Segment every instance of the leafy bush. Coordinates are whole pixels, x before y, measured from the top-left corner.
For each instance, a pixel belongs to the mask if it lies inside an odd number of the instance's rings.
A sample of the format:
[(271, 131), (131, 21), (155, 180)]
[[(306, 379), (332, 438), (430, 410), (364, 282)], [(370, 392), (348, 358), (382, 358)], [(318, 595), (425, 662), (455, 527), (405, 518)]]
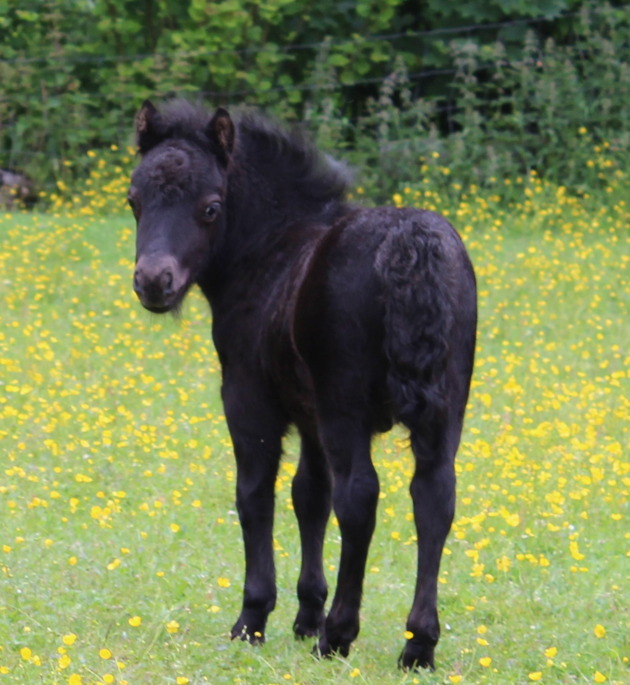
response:
[[(451, 43), (456, 74), (450, 84), (451, 100), (414, 98), (409, 78), (402, 60), (381, 87), (379, 97), (368, 102), (367, 115), (359, 119), (355, 131), (354, 156), (368, 161), (363, 181), (371, 197), (386, 197), (398, 187), (416, 182), (421, 174), (444, 192), (457, 193), (460, 187), (481, 186), (511, 194), (515, 180), (534, 171), (555, 184), (582, 194), (608, 185), (611, 170), (621, 177), (627, 174), (630, 139), (630, 113), (626, 104), (630, 99), (630, 46), (623, 36), (630, 23), (630, 6), (620, 10), (606, 6), (596, 9), (583, 8), (573, 44), (560, 46), (550, 38), (542, 43), (529, 31), (518, 59), (508, 59), (503, 42), (482, 46), (473, 41)], [(335, 112), (328, 110), (320, 121), (340, 120)]]
[(625, 172), (629, 141), (628, 110), (630, 4), (614, 6), (576, 0), (517, 3), (511, 14), (480, 0), (452, 9), (434, 0), (424, 0), (421, 13), (411, 13), (406, 2), (359, 0), (348, 5), (326, 0), (314, 5), (306, 0), (236, 0), (175, 2), (171, 0), (42, 0), (37, 11), (0, 2), (0, 27), (6, 35), (0, 67), (4, 93), (0, 100), (0, 168), (21, 168), (46, 188), (48, 197), (87, 179), (95, 170), (88, 152), (130, 145), (133, 115), (144, 98), (182, 95), (216, 104), (254, 103), (285, 119), (305, 121), (322, 147), (349, 160), (361, 170), (360, 186), (375, 201), (427, 177), (446, 193), (473, 186), (507, 187), (503, 180), (528, 175), (531, 170), (580, 194), (604, 184), (600, 162)]

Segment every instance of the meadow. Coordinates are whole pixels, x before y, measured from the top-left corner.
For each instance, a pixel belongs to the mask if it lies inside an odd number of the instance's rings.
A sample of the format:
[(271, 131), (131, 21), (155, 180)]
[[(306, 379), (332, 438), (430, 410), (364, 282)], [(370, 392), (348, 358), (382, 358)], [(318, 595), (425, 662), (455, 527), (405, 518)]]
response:
[[(298, 446), (290, 435), (278, 481), (275, 541), (280, 599), (268, 627), (268, 644), (258, 648), (229, 640), (228, 632), (240, 609), (243, 568), (240, 531), (234, 505), (235, 469), (219, 396), (220, 368), (212, 345), (208, 307), (193, 291), (179, 319), (153, 317), (140, 308), (131, 288), (135, 234), (130, 214), (120, 212), (123, 178), (69, 202), (62, 186), (48, 213), (4, 212), (0, 223), (0, 683), (79, 685), (229, 684), (234, 685), (312, 685), (328, 683), (628, 683), (628, 428), (630, 213), (622, 180), (596, 198), (577, 198), (532, 176), (522, 180), (511, 204), (469, 192), (445, 203), (426, 185), (401, 189), (392, 202), (434, 207), (446, 213), (464, 237), (476, 268), (479, 285), (480, 325), (475, 375), (458, 463), (458, 506), (440, 575), (442, 637), (436, 652), (437, 671), (406, 674), (395, 669), (414, 584), (415, 540), (407, 488), (413, 467), (404, 432), (395, 430), (374, 440), (374, 458), (382, 487), (377, 528), (368, 563), (361, 633), (347, 659), (316, 660), (309, 642), (296, 642), (291, 632), (300, 551), (289, 491)], [(326, 563), (333, 584), (340, 546), (334, 519), (327, 530)]]

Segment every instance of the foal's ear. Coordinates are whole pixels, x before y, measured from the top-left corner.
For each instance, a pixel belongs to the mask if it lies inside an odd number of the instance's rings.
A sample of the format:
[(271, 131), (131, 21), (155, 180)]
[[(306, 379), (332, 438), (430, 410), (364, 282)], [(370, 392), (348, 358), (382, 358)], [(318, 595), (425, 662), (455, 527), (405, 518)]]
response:
[(145, 153), (161, 141), (165, 134), (164, 127), (161, 116), (157, 109), (149, 100), (145, 100), (141, 108), (136, 116), (136, 125), (137, 143), (141, 153)]
[(214, 148), (215, 153), (223, 165), (227, 166), (231, 154), (234, 146), (235, 130), (233, 122), (227, 110), (223, 108), (219, 107), (206, 127), (206, 133)]

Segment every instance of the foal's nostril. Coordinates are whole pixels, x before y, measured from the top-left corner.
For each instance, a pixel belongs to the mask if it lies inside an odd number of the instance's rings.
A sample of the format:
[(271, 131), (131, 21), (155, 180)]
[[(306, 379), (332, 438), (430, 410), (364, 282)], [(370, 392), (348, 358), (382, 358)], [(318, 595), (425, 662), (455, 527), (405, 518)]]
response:
[(141, 255), (137, 260), (133, 280), (133, 288), (144, 307), (152, 311), (161, 313), (169, 310), (176, 305), (178, 294), (185, 292), (186, 273), (177, 262), (175, 258), (168, 255), (151, 255)]
[(140, 281), (139, 275), (138, 274), (138, 270), (134, 272), (133, 284), (133, 288), (135, 292), (139, 295), (143, 293), (144, 289)]
[(162, 273), (161, 280), (162, 287), (164, 294), (171, 294), (173, 291), (173, 283), (174, 279), (172, 271), (169, 269), (167, 269)]

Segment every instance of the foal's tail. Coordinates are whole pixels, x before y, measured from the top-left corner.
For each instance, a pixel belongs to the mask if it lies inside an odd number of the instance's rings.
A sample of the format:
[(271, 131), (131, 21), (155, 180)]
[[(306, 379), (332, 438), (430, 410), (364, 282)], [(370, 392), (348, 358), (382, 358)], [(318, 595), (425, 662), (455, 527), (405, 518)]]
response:
[(413, 446), (423, 452), (431, 449), (431, 425), (440, 418), (446, 407), (446, 377), (450, 335), (454, 317), (454, 283), (446, 253), (453, 246), (449, 226), (443, 231), (445, 220), (430, 212), (416, 219), (403, 221), (388, 233), (376, 256), (375, 267), (381, 283), (384, 302), (385, 351), (389, 365), (387, 382), (394, 418), (411, 428), (412, 440), (424, 442)]

